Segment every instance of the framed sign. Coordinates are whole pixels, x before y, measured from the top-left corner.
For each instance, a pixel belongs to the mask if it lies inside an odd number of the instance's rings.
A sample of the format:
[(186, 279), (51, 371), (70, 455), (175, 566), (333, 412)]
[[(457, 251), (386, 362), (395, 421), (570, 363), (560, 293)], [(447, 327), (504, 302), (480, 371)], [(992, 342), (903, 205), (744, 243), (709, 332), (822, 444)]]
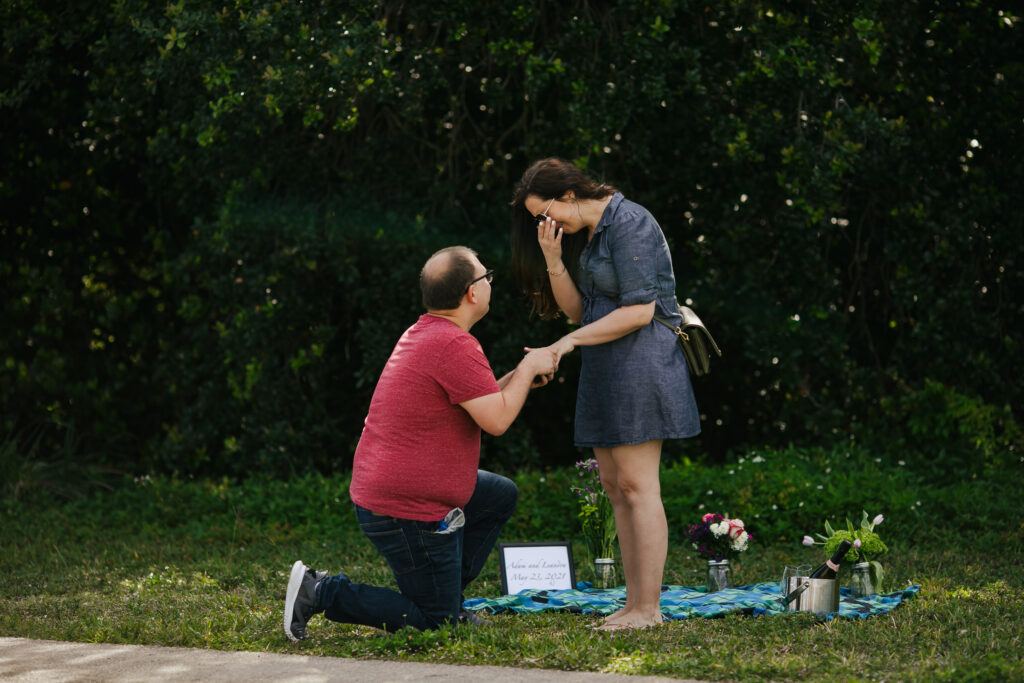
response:
[(507, 595), (514, 594), (526, 589), (546, 589), (550, 590), (571, 589), (575, 587), (575, 576), (570, 542), (548, 542), (546, 543), (502, 543), (498, 545), (503, 593)]

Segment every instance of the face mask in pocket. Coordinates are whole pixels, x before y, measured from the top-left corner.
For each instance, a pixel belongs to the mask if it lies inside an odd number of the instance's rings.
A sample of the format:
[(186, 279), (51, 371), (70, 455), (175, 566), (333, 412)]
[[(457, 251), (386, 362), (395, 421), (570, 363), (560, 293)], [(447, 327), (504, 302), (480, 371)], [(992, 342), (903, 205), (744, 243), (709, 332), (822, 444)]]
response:
[(451, 510), (439, 524), (439, 529), (437, 533), (442, 534), (449, 534), (454, 532), (465, 525), (465, 515), (461, 508), (456, 507)]

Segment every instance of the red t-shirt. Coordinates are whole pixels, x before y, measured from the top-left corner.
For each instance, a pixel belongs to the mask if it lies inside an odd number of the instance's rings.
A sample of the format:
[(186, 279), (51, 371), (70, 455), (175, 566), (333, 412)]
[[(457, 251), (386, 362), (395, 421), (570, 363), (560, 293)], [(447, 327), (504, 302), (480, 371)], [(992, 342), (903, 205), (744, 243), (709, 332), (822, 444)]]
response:
[(354, 457), (350, 497), (357, 504), (379, 515), (422, 521), (440, 521), (452, 508), (465, 506), (475, 489), (479, 458), (481, 429), (459, 403), (501, 391), (477, 339), (450, 321), (425, 314), (399, 339), (378, 381)]

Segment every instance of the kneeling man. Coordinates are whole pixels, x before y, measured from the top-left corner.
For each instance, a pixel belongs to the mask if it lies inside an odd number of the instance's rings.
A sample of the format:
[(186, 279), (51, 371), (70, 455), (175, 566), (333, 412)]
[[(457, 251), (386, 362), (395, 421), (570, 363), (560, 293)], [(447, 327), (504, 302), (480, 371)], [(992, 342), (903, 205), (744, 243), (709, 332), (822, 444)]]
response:
[(463, 590), (479, 574), (502, 529), (513, 512), (519, 492), (508, 478), (478, 469), (481, 431), (501, 436), (519, 414), (531, 387), (545, 385), (558, 368), (554, 354), (546, 349), (531, 350), (511, 373), (497, 380), (471, 328), (489, 311), (493, 271), (485, 269), (473, 250), (462, 246), (443, 249), (429, 258), (419, 275), (425, 313), (398, 341), (378, 381), (355, 455), (350, 493), (362, 531), (386, 559), (401, 591), (351, 582), (345, 574), (331, 576), (308, 568), (299, 560), (293, 566), (285, 598), (284, 629), (290, 640), (305, 639), (307, 621), (320, 611), (331, 621), (369, 625), (393, 631), (406, 626), (429, 630), (460, 619), (477, 623), (479, 618), (462, 609)]

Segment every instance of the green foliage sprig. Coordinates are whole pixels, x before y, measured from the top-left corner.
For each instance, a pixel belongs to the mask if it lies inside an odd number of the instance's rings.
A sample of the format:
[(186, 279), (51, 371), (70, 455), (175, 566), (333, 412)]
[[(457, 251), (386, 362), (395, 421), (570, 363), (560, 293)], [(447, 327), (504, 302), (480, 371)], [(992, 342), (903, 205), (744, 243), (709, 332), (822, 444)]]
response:
[(617, 534), (613, 507), (601, 484), (598, 464), (595, 458), (576, 462), (579, 483), (571, 489), (576, 496), (579, 509), (578, 515), (590, 562), (598, 558), (614, 558)]

